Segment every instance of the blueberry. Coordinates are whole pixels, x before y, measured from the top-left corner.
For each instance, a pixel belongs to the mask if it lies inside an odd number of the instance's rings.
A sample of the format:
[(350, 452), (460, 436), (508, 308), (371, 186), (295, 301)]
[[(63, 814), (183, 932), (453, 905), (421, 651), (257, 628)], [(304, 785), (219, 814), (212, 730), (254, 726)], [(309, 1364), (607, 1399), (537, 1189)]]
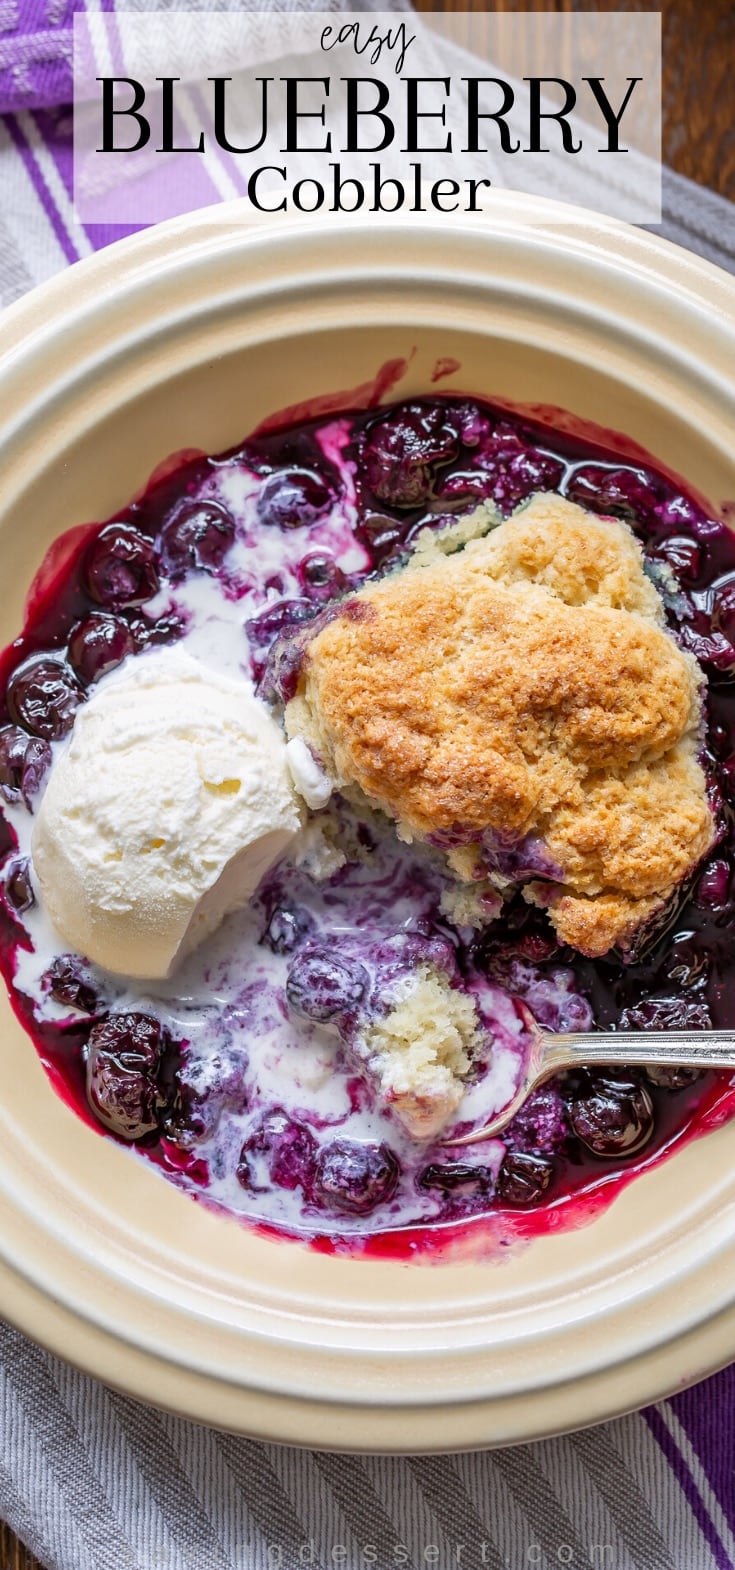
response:
[[(531, 928), (520, 932), (514, 947), (519, 956), (533, 963), (540, 963), (552, 958), (558, 949), (558, 944), (553, 934)], [(566, 1024), (563, 1029), (588, 1029), (592, 1024), (591, 1009), (589, 1015), (589, 1024), (579, 1025)], [(579, 1018), (578, 1003), (576, 999), (572, 1005), (572, 1013)]]
[(28, 857), (11, 862), (6, 875), (5, 884), (5, 895), (13, 910), (18, 914), (24, 914), (35, 905), (35, 896), (31, 878), (31, 864)]
[(729, 861), (722, 856), (709, 861), (698, 879), (694, 895), (695, 903), (701, 908), (723, 911), (728, 906), (728, 891), (731, 869)]
[(374, 558), (386, 556), (404, 544), (406, 536), (406, 524), (398, 519), (368, 510), (360, 519), (360, 531), (367, 543), (369, 549)]
[(93, 599), (101, 605), (115, 609), (142, 604), (154, 596), (160, 586), (153, 542), (130, 524), (114, 523), (103, 528), (93, 543), (88, 554), (86, 568), (87, 587)]
[(671, 1065), (648, 1065), (645, 1071), (647, 1080), (657, 1088), (672, 1091), (689, 1087), (701, 1077), (701, 1071), (691, 1067)]
[(89, 1038), (86, 1063), (88, 1100), (93, 1112), (108, 1129), (128, 1141), (139, 1140), (157, 1131), (165, 1100), (159, 1081), (166, 1038), (162, 1026), (155, 1018), (137, 1011), (110, 1015), (93, 1025)]
[(554, 1159), (536, 1152), (515, 1151), (506, 1151), (498, 1177), (497, 1196), (503, 1202), (514, 1207), (523, 1207), (535, 1204), (541, 1199), (551, 1183), (554, 1172)]
[(299, 577), (305, 592), (310, 599), (321, 602), (334, 597), (342, 592), (346, 585), (345, 576), (332, 556), (325, 552), (313, 552), (302, 560), (299, 566)]
[(37, 738), (29, 738), (26, 732), (15, 726), (7, 726), (0, 729), (0, 794), (9, 802), (16, 802), (22, 799), (29, 810), (51, 764), (51, 750), (48, 742)]
[(570, 1102), (569, 1115), (573, 1132), (585, 1147), (595, 1155), (614, 1158), (636, 1154), (648, 1143), (654, 1131), (654, 1114), (650, 1094), (642, 1084), (623, 1079), (614, 1080), (612, 1076), (588, 1076), (588, 1083), (577, 1092)]
[(152, 620), (144, 616), (140, 616), (131, 621), (131, 628), (137, 648), (168, 645), (177, 641), (184, 635), (187, 629), (187, 621), (175, 613), (156, 618)]
[(90, 685), (121, 664), (126, 657), (135, 651), (136, 640), (130, 625), (120, 617), (100, 612), (94, 612), (75, 625), (70, 634), (68, 653), (70, 663), (85, 685)]
[(543, 935), (537, 934), (528, 946), (528, 956), (523, 951), (523, 943), (515, 945), (512, 956), (501, 960), (500, 965), (494, 968), (501, 970), (501, 980), (511, 992), (525, 1001), (537, 1022), (551, 1031), (586, 1031), (593, 1027), (593, 1012), (587, 999), (574, 990), (576, 983), (574, 972), (566, 967), (541, 972), (533, 962), (537, 953), (542, 959), (546, 957)]
[(735, 754), (732, 754), (724, 760), (720, 766), (720, 771), (724, 787), (731, 802), (735, 800)]
[[(690, 1006), (700, 1000), (686, 996), (687, 989), (699, 993), (707, 985), (711, 968), (710, 955), (699, 946), (694, 932), (685, 930), (674, 934), (670, 942), (662, 973), (667, 982), (673, 983), (677, 990), (676, 996), (665, 1000), (675, 1011), (673, 1019), (686, 1018)], [(641, 1007), (657, 1007), (658, 1000), (647, 1000)], [(707, 1010), (707, 1028), (711, 1027), (711, 1021)], [(684, 1017), (678, 1011), (683, 1007), (685, 1012)], [(626, 1011), (626, 1017), (632, 1016), (632, 1011)], [(671, 1028), (680, 1028), (672, 1022)]]
[(243, 1145), (237, 1170), (238, 1181), (245, 1189), (258, 1190), (257, 1176), (258, 1158), (263, 1159), (269, 1180), (282, 1188), (294, 1190), (298, 1187), (309, 1190), (312, 1183), (315, 1166), (316, 1142), (310, 1130), (303, 1124), (291, 1118), (280, 1106), (269, 1110)]
[(563, 868), (554, 860), (543, 838), (529, 833), (519, 838), (494, 830), (486, 830), (482, 835), (483, 861), (489, 871), (494, 871), (514, 881), (523, 881), (535, 878), (561, 882), (564, 878)]
[(484, 498), (490, 490), (490, 478), (486, 468), (480, 466), (466, 470), (452, 470), (440, 480), (437, 486), (437, 494), (449, 504), (473, 497)]
[(561, 1095), (556, 1085), (550, 1084), (540, 1088), (531, 1095), (515, 1117), (511, 1126), (513, 1146), (526, 1150), (542, 1149), (547, 1152), (561, 1147), (567, 1135), (567, 1129), (564, 1105)]
[(218, 503), (207, 501), (188, 501), (177, 507), (164, 524), (161, 533), (161, 544), (163, 560), (173, 576), (181, 576), (190, 569), (216, 573), (233, 543), (235, 536), (235, 521), (225, 507)]
[(173, 1081), (171, 1105), (163, 1120), (163, 1128), (167, 1137), (185, 1150), (192, 1150), (200, 1140), (210, 1137), (215, 1131), (226, 1107), (240, 1114), (246, 1107), (247, 1092), (244, 1078), (248, 1060), (245, 1054), (233, 1052), (224, 1047), (203, 1058), (193, 1057), (188, 1053), (177, 1063)]
[(267, 652), (277, 637), (312, 620), (315, 615), (315, 605), (309, 600), (304, 598), (283, 600), (267, 606), (256, 616), (245, 621), (245, 630), (251, 647), (258, 653)]
[(482, 445), (482, 458), (485, 464), (503, 465), (508, 464), (515, 458), (529, 450), (527, 444), (518, 428), (505, 420), (500, 420), (496, 425)]
[(443, 973), (448, 980), (459, 985), (461, 981), (455, 947), (448, 937), (440, 932), (428, 921), (421, 921), (411, 928), (397, 931), (390, 937), (380, 943), (374, 951), (374, 957), (379, 967), (382, 991), (391, 985), (392, 981), (413, 975), (419, 966), (426, 965)]
[(468, 402), (454, 407), (452, 414), (457, 423), (462, 442), (466, 447), (477, 447), (489, 435), (491, 427), (488, 417), (480, 411), (475, 404)]
[(637, 1067), (620, 1064), (611, 1064), (598, 1066), (593, 1072), (589, 1070), (589, 1077), (594, 1080), (595, 1087), (602, 1090), (609, 1089), (615, 1094), (625, 1095), (634, 1093), (640, 1084), (642, 1071)]
[(618, 516), (632, 523), (651, 521), (662, 493), (661, 483), (645, 470), (592, 464), (581, 466), (574, 471), (567, 487), (568, 497), (581, 506), (600, 514)]
[(313, 926), (312, 918), (305, 908), (296, 906), (292, 907), (281, 905), (273, 911), (262, 940), (274, 953), (283, 954), (291, 953)]
[(460, 442), (458, 427), (444, 408), (437, 404), (409, 404), (398, 407), (376, 421), (367, 431), (361, 453), (363, 475), (366, 485), (380, 500), (393, 506), (414, 508), (428, 496), (433, 482), (435, 466), (445, 465), (458, 455)]
[(313, 1196), (317, 1203), (329, 1208), (359, 1215), (367, 1214), (393, 1197), (398, 1184), (400, 1172), (398, 1161), (392, 1151), (384, 1144), (360, 1144), (340, 1137), (322, 1146), (317, 1156), (312, 1188)]
[(665, 527), (678, 528), (683, 527), (699, 540), (706, 541), (711, 535), (720, 531), (721, 526), (710, 521), (699, 507), (688, 498), (681, 495), (673, 495), (663, 500), (655, 507), (655, 516)]
[(307, 644), (311, 635), (310, 626), (318, 627), (320, 617), (330, 614), (329, 610), (318, 612), (315, 604), (307, 599), (281, 601), (266, 607), (258, 616), (245, 621), (245, 631), (252, 650), (252, 666), (259, 693), (268, 702), (280, 701), (286, 704), (296, 691)]
[[(320, 609), (306, 601), (291, 602), (293, 606), (308, 607), (297, 612), (288, 628), (273, 640), (265, 661), (261, 665), (262, 674), (258, 691), (265, 701), (287, 703), (297, 690), (299, 677), (310, 642), (339, 615), (357, 620), (372, 615), (372, 608), (354, 599), (325, 604)], [(252, 623), (245, 623), (249, 636)]]
[(714, 675), (732, 676), (735, 672), (735, 645), (719, 630), (711, 624), (704, 612), (696, 612), (692, 621), (684, 623), (677, 631), (677, 638), (682, 647), (693, 655), (703, 667)]
[(459, 1191), (480, 1192), (489, 1198), (493, 1193), (495, 1185), (494, 1175), (491, 1169), (482, 1165), (473, 1165), (463, 1162), (430, 1163), (420, 1175), (418, 1182), (420, 1189), (436, 1189), (452, 1193)]
[(59, 1003), (73, 1008), (83, 1013), (93, 1014), (98, 1006), (97, 994), (84, 978), (84, 968), (80, 960), (72, 953), (57, 958), (45, 974), (44, 980), (50, 994)]
[(492, 498), (503, 513), (508, 513), (530, 496), (540, 491), (555, 491), (560, 484), (564, 473), (564, 465), (549, 454), (536, 450), (530, 450), (515, 454), (496, 476), (491, 487)]
[(7, 702), (11, 718), (36, 737), (46, 741), (57, 740), (67, 734), (72, 727), (77, 709), (83, 701), (83, 692), (72, 670), (64, 661), (46, 657), (29, 659), (13, 673), (7, 688)]
[(311, 1020), (322, 1023), (333, 1020), (338, 1017), (349, 1018), (363, 999), (369, 983), (367, 972), (359, 962), (334, 957), (334, 947), (312, 942), (300, 949), (290, 963), (286, 985), (287, 1000), (296, 1011)]
[(679, 995), (648, 998), (622, 1012), (618, 1024), (618, 1030), (652, 1031), (663, 1032), (707, 1030), (712, 1028), (712, 1020), (706, 1003), (698, 999), (686, 998)]
[[(711, 1016), (706, 1002), (696, 998), (688, 999), (679, 995), (645, 999), (637, 1005), (623, 1011), (618, 1024), (619, 1030), (649, 1030), (662, 1032), (707, 1030), (712, 1028)], [(660, 1089), (675, 1090), (689, 1086), (700, 1078), (701, 1071), (676, 1065), (647, 1065), (645, 1071), (646, 1079)]]
[(6, 801), (15, 802), (21, 800), (23, 771), (29, 740), (28, 735), (17, 726), (5, 726), (0, 731), (0, 789)]
[(682, 535), (671, 535), (660, 541), (656, 546), (655, 555), (657, 559), (666, 561), (678, 579), (691, 583), (697, 578), (701, 569), (702, 550), (700, 545), (690, 537)]
[(277, 470), (266, 479), (261, 488), (257, 502), (258, 518), (262, 523), (288, 529), (307, 527), (318, 521), (332, 505), (333, 495), (325, 480), (311, 469), (293, 467)]
[(558, 490), (563, 478), (565, 465), (559, 459), (541, 449), (528, 446), (517, 431), (505, 422), (500, 422), (483, 441), (471, 468), (451, 473), (440, 482), (439, 491), (442, 497), (462, 498), (477, 495), (494, 501), (501, 513), (507, 514), (536, 492)]
[(578, 994), (569, 993), (560, 1000), (558, 1029), (563, 1032), (586, 1032), (593, 1028), (594, 1018), (591, 1006), (587, 999)]
[(714, 594), (712, 612), (713, 626), (731, 642), (735, 641), (735, 581), (731, 580), (717, 587)]

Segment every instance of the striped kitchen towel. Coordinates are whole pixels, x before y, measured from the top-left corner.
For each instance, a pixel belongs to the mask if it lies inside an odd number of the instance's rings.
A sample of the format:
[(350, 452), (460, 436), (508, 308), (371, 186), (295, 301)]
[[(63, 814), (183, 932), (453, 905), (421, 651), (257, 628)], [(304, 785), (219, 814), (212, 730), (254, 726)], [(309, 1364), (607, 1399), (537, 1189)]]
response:
[[(316, 1570), (439, 1566), (441, 1570), (519, 1570), (593, 1567), (602, 1570), (735, 1570), (735, 1370), (726, 1371), (654, 1408), (581, 1433), (506, 1451), (410, 1458), (325, 1455), (261, 1444), (197, 1426), (125, 1399), (42, 1351), (9, 1326), (0, 1325), (0, 1514), (51, 1570)], [(7, 303), (69, 264), (120, 237), (120, 230), (79, 225), (74, 216), (71, 191), (71, 0), (0, 0), (0, 302)], [(663, 233), (735, 272), (735, 210), (729, 203), (666, 172)], [(338, 9), (338, 0), (322, 0), (318, 9)]]
[(399, 1458), (319, 1454), (255, 1442), (204, 1428), (127, 1400), (43, 1352), (10, 1327), (0, 1327), (0, 1512), (50, 1570), (317, 1570), (437, 1566), (439, 1570), (539, 1570), (731, 1570), (735, 1563), (735, 1485), (733, 1480), (735, 1375), (733, 1368), (654, 1408), (572, 1435), (511, 1449), (446, 1456)]
[[(72, 204), (72, 118), (69, 103), (72, 85), (72, 15), (80, 0), (0, 0), (0, 305), (9, 302), (66, 265), (122, 237), (130, 229), (78, 223)], [(735, 270), (735, 206), (666, 169), (664, 173), (664, 221), (657, 231), (728, 269)], [(157, 10), (258, 10), (257, 0), (243, 0), (233, 8), (227, 0), (88, 0), (87, 10), (138, 12)], [(575, 200), (576, 186), (567, 191), (565, 162), (551, 154), (545, 168), (545, 194)], [(268, 11), (287, 12), (311, 7), (325, 12), (346, 9), (344, 0), (271, 0)], [(203, 202), (222, 200), (223, 188), (203, 177)], [(349, 9), (381, 10), (385, 0), (361, 0)], [(409, 0), (391, 0), (390, 11), (406, 10)]]

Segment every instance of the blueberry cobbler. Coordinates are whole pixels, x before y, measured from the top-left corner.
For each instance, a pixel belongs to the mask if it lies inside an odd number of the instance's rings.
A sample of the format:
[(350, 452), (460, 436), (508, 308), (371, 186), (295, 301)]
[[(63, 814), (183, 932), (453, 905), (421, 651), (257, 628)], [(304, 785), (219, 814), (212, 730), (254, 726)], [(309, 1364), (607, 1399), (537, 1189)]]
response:
[(484, 1218), (534, 1217), (537, 1229), (556, 1225), (689, 1134), (730, 1114), (735, 1102), (728, 1077), (667, 1069), (569, 1072), (535, 1093), (502, 1138), (452, 1145), (508, 1103), (522, 1069), (533, 1021), (552, 1031), (734, 1027), (731, 867), (735, 789), (735, 537), (655, 467), (585, 434), (468, 398), (437, 397), (266, 429), (223, 456), (184, 455), (113, 521), (74, 530), (55, 544), (30, 593), (25, 629), (0, 664), (0, 959), (14, 1006), (59, 1091), (90, 1123), (157, 1164), (176, 1184), (256, 1224), (333, 1246), (408, 1246)]

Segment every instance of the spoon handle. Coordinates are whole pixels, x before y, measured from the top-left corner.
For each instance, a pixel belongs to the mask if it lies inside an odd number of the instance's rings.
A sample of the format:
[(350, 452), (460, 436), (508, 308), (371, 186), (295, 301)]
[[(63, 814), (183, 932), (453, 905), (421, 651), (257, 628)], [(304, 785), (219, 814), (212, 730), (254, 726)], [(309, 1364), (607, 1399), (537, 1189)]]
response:
[(559, 1033), (543, 1032), (543, 1077), (564, 1068), (601, 1065), (669, 1065), (694, 1068), (735, 1069), (735, 1031), (711, 1031), (682, 1032)]

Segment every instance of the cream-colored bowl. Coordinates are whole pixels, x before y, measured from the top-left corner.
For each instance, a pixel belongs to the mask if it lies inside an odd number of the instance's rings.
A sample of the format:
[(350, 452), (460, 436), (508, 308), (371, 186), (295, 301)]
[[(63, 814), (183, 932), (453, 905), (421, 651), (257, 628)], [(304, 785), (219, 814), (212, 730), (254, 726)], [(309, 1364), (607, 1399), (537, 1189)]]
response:
[[(3, 999), (0, 1119), (0, 1310), (39, 1341), (119, 1388), (211, 1423), (286, 1441), (365, 1450), (445, 1450), (517, 1441), (602, 1419), (700, 1377), (735, 1355), (735, 1123), (690, 1143), (632, 1183), (590, 1224), (477, 1258), (472, 1229), (450, 1262), (416, 1263), (329, 1257), (291, 1242), (269, 1240), (190, 1201), (139, 1159), (84, 1127), (53, 1092), (31, 1045)], [(677, 249), (611, 221), (525, 198), (498, 196), (489, 231), (437, 224), (249, 227), (235, 204), (154, 229), (99, 255), (32, 294), (0, 319), (0, 642), (18, 633), (26, 588), (50, 541), (64, 529), (119, 509), (166, 455), (183, 448), (223, 449), (276, 409), (369, 382), (386, 361), (406, 361), (394, 392), (427, 391), (438, 358), (461, 363), (439, 386), (564, 408), (635, 438), (718, 504), (735, 497), (735, 281)]]

